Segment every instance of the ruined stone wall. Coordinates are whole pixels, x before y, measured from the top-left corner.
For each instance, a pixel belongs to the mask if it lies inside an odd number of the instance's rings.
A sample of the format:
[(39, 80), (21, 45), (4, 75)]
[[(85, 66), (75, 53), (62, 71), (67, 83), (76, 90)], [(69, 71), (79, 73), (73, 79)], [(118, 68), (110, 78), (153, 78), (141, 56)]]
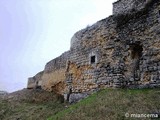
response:
[[(61, 55), (61, 56), (54, 59), (46, 64), (43, 74), (39, 79), (43, 80), (41, 85), (43, 89), (50, 91), (56, 91), (57, 93), (64, 94), (65, 98), (71, 102), (85, 97), (89, 94), (102, 88), (113, 87), (121, 88), (126, 87), (136, 87), (140, 88), (147, 87), (159, 87), (160, 85), (160, 42), (160, 1), (152, 1), (148, 0), (144, 7), (144, 1), (132, 0), (127, 1), (125, 0), (118, 0), (122, 3), (114, 3), (118, 6), (114, 6), (115, 14), (98, 22), (91, 26), (87, 26), (86, 28), (81, 30), (74, 34), (71, 40), (71, 45), (70, 50)], [(35, 85), (35, 77), (29, 79), (29, 86), (30, 88)], [(124, 13), (123, 10), (126, 11), (136, 7), (137, 3), (139, 5), (137, 10)], [(121, 7), (121, 4), (127, 4), (126, 6), (119, 9), (118, 7)], [(116, 14), (120, 12), (123, 14)]]
[(29, 77), (31, 78), (28, 78), (27, 88), (30, 89), (34, 88), (36, 85), (36, 80), (33, 79), (33, 77)]
[(64, 90), (65, 82), (64, 84), (65, 78), (66, 64), (67, 61), (69, 56), (69, 52), (66, 52), (64, 53), (60, 56), (54, 59), (47, 63), (45, 67), (43, 76), (42, 77), (43, 81), (42, 82), (42, 88), (49, 91), (54, 91), (60, 93), (62, 93)]
[(62, 55), (52, 60), (46, 64), (44, 71), (37, 74), (33, 77), (28, 78), (28, 84), (27, 88), (36, 88), (38, 86), (42, 87), (42, 89), (49, 91), (53, 91), (58, 93), (61, 94), (64, 92), (65, 82), (64, 84), (65, 78), (66, 65), (69, 55), (69, 51), (62, 54)]
[(28, 78), (28, 83), (27, 88), (29, 88), (29, 89), (38, 87), (42, 85), (42, 77), (44, 72), (42, 71), (38, 73), (33, 77)]
[[(84, 29), (76, 33), (73, 37), (71, 41), (70, 57), (67, 70), (66, 71), (66, 80), (68, 92), (71, 93), (71, 100), (75, 97), (79, 96), (80, 97), (79, 93), (83, 93), (82, 96), (87, 93), (97, 90), (101, 88), (112, 87), (141, 87), (139, 88), (148, 87), (153, 87), (160, 86), (160, 78), (159, 67), (160, 58), (159, 60), (160, 50), (160, 38), (159, 33), (160, 27), (159, 16), (159, 2), (151, 2), (148, 6), (148, 8), (143, 9), (140, 11), (136, 11), (132, 14), (115, 15), (100, 21), (95, 24)], [(92, 57), (96, 60), (91, 61)]]
[(155, 86), (160, 85), (160, 72), (159, 74), (160, 68), (160, 33), (160, 24), (159, 19), (160, 17), (159, 12), (160, 6), (160, 2), (156, 2), (158, 3), (154, 3), (153, 6), (148, 9), (149, 13), (147, 16), (146, 21), (146, 25), (147, 27), (145, 31), (144, 32), (144, 39), (143, 44), (144, 48), (143, 55), (143, 60), (140, 65), (141, 79), (141, 83), (145, 83), (150, 85), (151, 86)]
[[(160, 51), (160, 47), (158, 47), (159, 43), (159, 22), (158, 23), (159, 15), (159, 4), (158, 2), (156, 3), (151, 3), (149, 7), (149, 8), (146, 9), (140, 12), (138, 12), (128, 17), (128, 21), (124, 24), (122, 25), (118, 25), (117, 32), (118, 30), (119, 37), (122, 41), (120, 42), (126, 45), (125, 50), (123, 54), (127, 54), (128, 51), (128, 56), (125, 56), (126, 71), (124, 73), (128, 83), (130, 86), (134, 84), (142, 86), (151, 86), (149, 87), (158, 86), (159, 84), (159, 72), (158, 74), (159, 68), (158, 70), (159, 64), (159, 58), (158, 56)], [(133, 55), (136, 53), (140, 53), (139, 57), (138, 59)], [(152, 77), (155, 76), (154, 78)]]
[[(110, 66), (115, 66), (119, 63), (118, 62), (117, 60), (112, 59), (112, 56), (117, 53), (114, 53), (114, 49), (115, 45), (113, 39), (115, 38), (116, 32), (115, 27), (116, 29), (116, 24), (114, 21), (112, 16), (110, 17), (105, 19), (98, 22), (92, 26), (88, 27), (87, 28), (80, 31), (75, 34), (72, 39), (72, 44), (71, 46), (69, 62), (66, 74), (66, 80), (68, 91), (72, 93), (71, 96), (70, 100), (71, 98), (77, 95), (75, 94), (76, 92), (79, 97), (79, 93), (85, 93), (83, 94), (90, 93), (96, 91), (101, 88), (110, 87), (114, 87), (113, 81), (106, 71), (111, 72), (113, 71), (110, 68)], [(92, 61), (92, 57), (94, 57), (95, 61)], [(86, 95), (81, 95), (84, 96)]]
[(146, 3), (147, 3), (151, 0), (118, 0), (117, 2), (113, 3), (113, 14), (127, 14), (125, 13), (131, 12), (138, 11), (145, 7)]

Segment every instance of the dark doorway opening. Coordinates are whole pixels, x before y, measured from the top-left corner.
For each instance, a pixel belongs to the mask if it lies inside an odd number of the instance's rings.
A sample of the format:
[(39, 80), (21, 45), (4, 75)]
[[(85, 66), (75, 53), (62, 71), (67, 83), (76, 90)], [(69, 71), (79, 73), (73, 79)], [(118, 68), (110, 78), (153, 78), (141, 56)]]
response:
[(133, 45), (131, 51), (131, 58), (134, 59), (139, 59), (142, 55), (142, 53), (143, 49), (141, 45), (135, 44), (137, 45)]
[(131, 73), (132, 71), (132, 76), (134, 79), (134, 81), (136, 81), (140, 80), (140, 72), (139, 68), (140, 64), (139, 66), (140, 62), (140, 60), (142, 56), (142, 54), (143, 48), (141, 44), (139, 43), (140, 44), (135, 44), (131, 46), (131, 53), (132, 65), (132, 69)]

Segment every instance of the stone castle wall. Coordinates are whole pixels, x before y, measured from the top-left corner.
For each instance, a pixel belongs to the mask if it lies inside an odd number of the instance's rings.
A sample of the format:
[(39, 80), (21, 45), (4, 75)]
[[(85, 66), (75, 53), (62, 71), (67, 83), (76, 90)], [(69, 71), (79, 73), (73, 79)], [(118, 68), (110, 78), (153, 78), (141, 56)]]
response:
[[(82, 94), (81, 96), (86, 96), (86, 93), (89, 94), (102, 88), (113, 87), (119, 87), (117, 88), (128, 87), (134, 88), (159, 87), (160, 85), (160, 75), (159, 71), (160, 65), (159, 66), (160, 58), (159, 59), (160, 51), (160, 47), (158, 47), (160, 44), (160, 37), (159, 33), (160, 27), (159, 16), (159, 8), (160, 6), (158, 2), (156, 3), (150, 3), (149, 8), (144, 9), (140, 11), (136, 11), (133, 15), (115, 15), (100, 21), (93, 25), (76, 33), (73, 37), (70, 52), (70, 62), (67, 69), (66, 76), (66, 87), (71, 94), (70, 101), (71, 101), (75, 98), (80, 97), (80, 93)], [(96, 60), (91, 61), (92, 57)]]
[(42, 84), (42, 88), (49, 91), (55, 91), (59, 93), (62, 93), (64, 90), (65, 82), (64, 84), (65, 78), (66, 65), (69, 55), (69, 51), (64, 53), (63, 54), (55, 59), (54, 59), (47, 63), (45, 67), (43, 76), (42, 77), (43, 81)]
[(151, 1), (152, 0), (118, 0), (117, 2), (113, 3), (113, 14), (125, 14), (131, 12), (138, 11), (144, 8), (147, 3)]
[[(87, 92), (91, 90), (93, 91), (100, 87), (102, 82), (105, 83), (108, 81), (105, 76), (106, 72), (105, 66), (106, 68), (109, 63), (107, 62), (111, 62), (111, 64), (115, 64), (112, 59), (111, 60), (114, 45), (113, 42), (109, 40), (111, 36), (112, 33), (116, 33), (115, 29), (116, 25), (111, 17), (108, 18), (98, 22), (92, 26), (86, 28), (76, 33), (72, 39), (72, 44), (70, 52), (71, 53), (70, 55), (68, 67), (66, 73), (67, 78), (68, 78), (66, 82), (69, 89), (71, 89), (72, 93)], [(93, 64), (91, 61), (91, 57), (95, 57), (95, 61)], [(74, 42), (73, 38), (77, 40), (74, 41), (78, 44), (74, 44)]]
[(38, 73), (33, 77), (28, 78), (28, 83), (27, 88), (31, 89), (34, 88), (41, 86), (42, 86), (42, 78), (44, 71), (42, 71)]
[(66, 65), (69, 54), (69, 52), (66, 52), (64, 53), (60, 56), (52, 60), (46, 64), (44, 71), (39, 73), (33, 77), (30, 77), (28, 80), (28, 84), (27, 88), (34, 88), (40, 83), (41, 88), (48, 91), (54, 91), (60, 94), (64, 91), (64, 85), (65, 75)]
[[(130, 17), (126, 23), (122, 25), (117, 28), (119, 38), (123, 41), (121, 42), (128, 47), (125, 48), (125, 53), (129, 52), (130, 58), (129, 56), (125, 56), (125, 60), (130, 61), (127, 65), (125, 61), (126, 67), (127, 70), (131, 70), (129, 77), (128, 75), (129, 71), (125, 71), (124, 74), (126, 78), (127, 76), (129, 83), (129, 85), (139, 85), (141, 86), (146, 85), (152, 87), (158, 85), (158, 87), (160, 82), (159, 75), (159, 61), (160, 61), (159, 57), (160, 51), (160, 47), (158, 47), (158, 46), (160, 42), (159, 37), (159, 22), (158, 20), (160, 16), (159, 15), (159, 3), (154, 3), (154, 4), (151, 8), (151, 6), (145, 11), (138, 12), (136, 13), (137, 17), (135, 19), (135, 15), (131, 16)], [(153, 75), (154, 77), (155, 75), (154, 80), (153, 79)], [(135, 55), (138, 54), (138, 56)], [(154, 35), (154, 40), (153, 38)]]
[[(118, 7), (115, 7), (115, 14), (98, 22), (91, 26), (89, 26), (75, 33), (71, 40), (71, 46), (69, 51), (63, 54), (59, 57), (53, 60), (46, 64), (42, 77), (42, 88), (50, 91), (52, 90), (64, 95), (65, 99), (69, 100), (71, 102), (85, 97), (89, 94), (102, 88), (113, 87), (121, 88), (126, 87), (132, 88), (156, 87), (160, 86), (160, 44), (160, 11), (159, 13), (160, 5), (160, 1), (152, 1), (146, 3), (145, 8), (141, 9), (142, 4), (140, 4), (139, 8), (133, 12), (129, 14), (117, 14)], [(114, 3), (119, 6), (124, 3), (133, 6), (137, 4), (137, 0), (129, 0), (128, 2), (124, 0), (118, 0), (122, 3)], [(126, 6), (126, 8), (122, 8), (121, 12), (126, 9), (130, 9), (130, 6)], [(141, 3), (145, 3), (142, 0)]]

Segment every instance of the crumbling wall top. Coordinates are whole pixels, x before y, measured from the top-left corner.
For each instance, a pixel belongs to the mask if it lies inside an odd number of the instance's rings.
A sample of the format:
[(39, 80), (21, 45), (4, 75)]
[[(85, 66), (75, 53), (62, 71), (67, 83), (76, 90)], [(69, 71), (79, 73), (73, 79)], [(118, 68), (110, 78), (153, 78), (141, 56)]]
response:
[(136, 11), (138, 11), (144, 8), (146, 4), (150, 1), (152, 0), (118, 0), (118, 1), (113, 3), (113, 13), (114, 15), (119, 14), (125, 14), (129, 12)]
[(69, 51), (68, 51), (64, 53), (58, 57), (48, 62), (45, 66), (44, 72), (49, 72), (54, 71), (58, 69), (65, 68), (66, 66), (66, 62), (68, 59), (69, 55)]

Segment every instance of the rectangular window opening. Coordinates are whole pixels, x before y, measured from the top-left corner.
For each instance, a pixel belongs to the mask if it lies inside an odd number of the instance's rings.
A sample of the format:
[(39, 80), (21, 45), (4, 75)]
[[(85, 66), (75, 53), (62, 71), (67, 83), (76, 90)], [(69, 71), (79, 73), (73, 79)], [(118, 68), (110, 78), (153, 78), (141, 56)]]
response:
[(91, 64), (94, 64), (96, 61), (96, 57), (95, 56), (91, 56)]

